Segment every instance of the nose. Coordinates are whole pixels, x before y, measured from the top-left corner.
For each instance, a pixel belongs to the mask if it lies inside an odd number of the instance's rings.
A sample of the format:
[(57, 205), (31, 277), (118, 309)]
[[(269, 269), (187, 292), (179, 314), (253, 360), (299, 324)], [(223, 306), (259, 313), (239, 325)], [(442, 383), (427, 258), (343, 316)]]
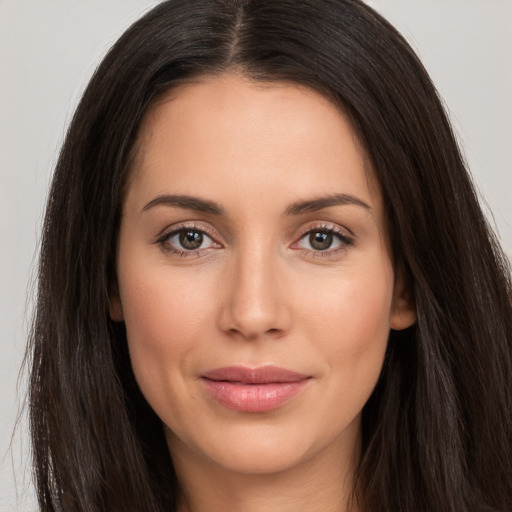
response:
[(291, 323), (291, 313), (288, 305), (283, 274), (278, 259), (271, 251), (254, 248), (248, 248), (233, 259), (228, 270), (224, 290), (219, 319), (219, 326), (221, 330), (232, 335), (238, 335), (249, 340), (267, 336), (280, 337), (289, 330)]

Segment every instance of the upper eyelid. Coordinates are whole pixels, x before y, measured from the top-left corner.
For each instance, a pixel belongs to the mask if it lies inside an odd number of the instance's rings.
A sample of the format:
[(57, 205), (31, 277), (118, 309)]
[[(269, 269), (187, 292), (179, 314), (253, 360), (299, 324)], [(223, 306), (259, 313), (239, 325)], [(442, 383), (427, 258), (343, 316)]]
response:
[(320, 231), (323, 230), (341, 234), (349, 238), (354, 237), (354, 233), (346, 227), (333, 222), (327, 222), (323, 222), (311, 223), (306, 226), (299, 231), (299, 238), (311, 232), (316, 230)]
[(211, 238), (215, 240), (217, 231), (216, 233), (215, 231), (202, 224), (197, 221), (192, 221), (188, 222), (186, 220), (185, 222), (172, 224), (167, 226), (156, 235), (156, 238), (159, 240), (170, 237), (172, 235), (179, 232), (179, 231), (188, 229), (193, 230), (204, 233)]
[(326, 231), (332, 233), (339, 238), (342, 247), (335, 249), (328, 249), (324, 251), (312, 251), (308, 249), (296, 248), (296, 250), (301, 249), (305, 251), (309, 251), (319, 255), (321, 254), (325, 256), (336, 253), (342, 250), (354, 245), (354, 236), (348, 228), (345, 228), (336, 223), (324, 223), (315, 225), (311, 225), (307, 228), (301, 231), (300, 235), (296, 236), (294, 241), (291, 246), (293, 249), (293, 246), (299, 244), (304, 237), (309, 234), (316, 231)]
[(172, 253), (187, 256), (198, 255), (203, 251), (212, 249), (212, 247), (193, 249), (181, 249), (170, 242), (170, 240), (174, 237), (181, 231), (188, 230), (200, 232), (208, 238), (214, 245), (222, 247), (222, 243), (218, 242), (217, 239), (206, 230), (196, 225), (190, 225), (186, 223), (182, 224), (176, 224), (169, 226), (163, 230), (153, 243), (158, 246), (166, 253)]
[[(203, 233), (218, 243), (222, 244), (223, 236), (216, 229), (201, 221), (194, 220), (188, 221), (178, 222), (167, 226), (156, 235), (156, 244), (184, 229), (192, 229)], [(350, 239), (354, 238), (353, 232), (348, 228), (331, 221), (314, 221), (308, 223), (299, 229), (294, 236), (293, 244), (310, 232), (316, 230), (323, 230), (333, 232)]]

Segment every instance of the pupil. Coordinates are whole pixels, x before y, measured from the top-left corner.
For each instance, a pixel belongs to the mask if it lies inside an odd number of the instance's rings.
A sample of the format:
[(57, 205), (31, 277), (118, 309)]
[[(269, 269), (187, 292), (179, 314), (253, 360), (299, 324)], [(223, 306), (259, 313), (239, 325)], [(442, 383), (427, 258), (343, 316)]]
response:
[(192, 250), (197, 249), (201, 246), (203, 241), (203, 237), (202, 233), (195, 231), (181, 231), (179, 238), (180, 243), (185, 249)]
[(313, 248), (317, 250), (325, 250), (329, 248), (332, 244), (332, 234), (323, 232), (315, 232), (310, 234), (310, 243)]

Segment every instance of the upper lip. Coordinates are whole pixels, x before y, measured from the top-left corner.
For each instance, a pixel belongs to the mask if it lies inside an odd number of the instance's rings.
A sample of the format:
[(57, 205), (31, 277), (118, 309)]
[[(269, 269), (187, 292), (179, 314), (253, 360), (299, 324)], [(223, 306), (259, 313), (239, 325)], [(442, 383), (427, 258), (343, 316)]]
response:
[(221, 381), (234, 382), (246, 384), (260, 384), (297, 382), (309, 378), (310, 376), (272, 365), (255, 368), (251, 368), (242, 366), (232, 366), (219, 368), (208, 371), (202, 374), (203, 378), (215, 381)]

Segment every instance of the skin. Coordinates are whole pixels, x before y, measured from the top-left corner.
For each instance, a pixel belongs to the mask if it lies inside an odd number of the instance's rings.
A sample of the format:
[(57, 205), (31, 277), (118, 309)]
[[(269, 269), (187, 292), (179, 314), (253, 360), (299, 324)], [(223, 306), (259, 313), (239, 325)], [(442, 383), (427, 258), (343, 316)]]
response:
[[(139, 159), (125, 197), (118, 246), (118, 294), (112, 297), (111, 317), (125, 322), (133, 370), (143, 394), (162, 420), (168, 444), (184, 494), (183, 511), (345, 511), (359, 454), (362, 408), (372, 392), (381, 371), (390, 328), (403, 329), (414, 323), (415, 315), (400, 280), (395, 277), (389, 251), (381, 193), (352, 128), (338, 108), (316, 92), (298, 85), (253, 83), (237, 73), (199, 79), (173, 89), (147, 113), (139, 139)], [(257, 413), (235, 411), (220, 404), (206, 391), (200, 377), (205, 371), (233, 365), (252, 367), (276, 365), (311, 377), (301, 392), (276, 410)], [(188, 207), (153, 201), (163, 195), (186, 195), (217, 203), (223, 215)], [(294, 203), (332, 197), (334, 193), (352, 197), (352, 202), (321, 207), (314, 211), (288, 211)], [(179, 228), (206, 232), (199, 250), (187, 250), (179, 245)], [(330, 248), (319, 250), (311, 244), (309, 232), (328, 233), (334, 229)]]

